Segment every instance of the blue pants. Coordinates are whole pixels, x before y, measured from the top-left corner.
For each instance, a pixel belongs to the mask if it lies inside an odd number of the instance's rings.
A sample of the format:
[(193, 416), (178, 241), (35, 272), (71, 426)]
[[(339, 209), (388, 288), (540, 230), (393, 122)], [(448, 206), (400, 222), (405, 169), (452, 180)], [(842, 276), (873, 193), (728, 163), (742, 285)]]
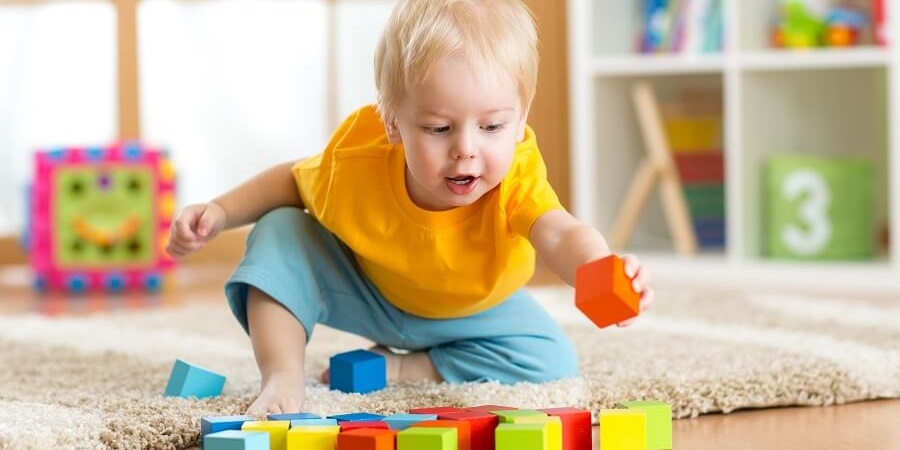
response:
[(249, 235), (243, 260), (225, 286), (226, 295), (235, 316), (247, 332), (247, 294), (249, 286), (253, 286), (286, 307), (304, 327), (309, 339), (317, 322), (358, 335), (386, 346), (402, 349), (427, 351), (439, 373), (449, 382), (497, 380), (503, 383), (548, 381), (578, 375), (578, 362), (574, 347), (561, 329), (523, 288), (502, 303), (478, 314), (454, 319), (431, 319), (415, 316), (398, 309), (388, 302), (362, 272), (349, 249), (303, 210), (295, 208), (279, 208), (262, 217)]

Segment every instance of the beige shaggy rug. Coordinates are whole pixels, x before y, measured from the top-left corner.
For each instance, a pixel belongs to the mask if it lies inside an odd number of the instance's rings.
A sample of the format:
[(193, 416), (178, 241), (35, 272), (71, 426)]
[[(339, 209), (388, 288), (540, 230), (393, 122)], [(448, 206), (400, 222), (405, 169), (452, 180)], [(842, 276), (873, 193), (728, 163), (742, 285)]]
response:
[[(541, 385), (445, 384), (394, 385), (383, 391), (363, 396), (331, 392), (313, 380), (334, 353), (369, 345), (359, 338), (319, 327), (310, 346), (307, 410), (322, 414), (363, 411), (387, 414), (422, 406), (445, 405), (504, 404), (522, 407), (578, 406), (596, 411), (624, 400), (651, 398), (669, 401), (677, 417), (692, 417), (705, 413), (784, 405), (825, 405), (900, 395), (900, 304), (868, 305), (836, 300), (769, 295), (659, 293), (656, 306), (630, 328), (597, 330), (574, 309), (570, 289), (543, 289), (534, 292), (563, 324), (580, 349), (582, 377)], [(242, 413), (254, 397), (259, 382), (248, 340), (223, 303), (215, 303), (54, 318), (37, 315), (0, 316), (0, 449), (183, 449), (197, 446), (200, 416)], [(174, 358), (186, 359), (228, 376), (223, 397), (205, 400), (162, 398)]]

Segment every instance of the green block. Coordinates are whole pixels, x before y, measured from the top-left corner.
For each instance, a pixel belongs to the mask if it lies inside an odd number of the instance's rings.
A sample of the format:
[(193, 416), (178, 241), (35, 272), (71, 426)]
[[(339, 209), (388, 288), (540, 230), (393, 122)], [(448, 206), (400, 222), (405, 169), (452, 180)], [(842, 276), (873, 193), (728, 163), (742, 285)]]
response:
[(524, 417), (535, 416), (546, 417), (547, 414), (540, 411), (528, 409), (518, 409), (514, 410), (506, 410), (490, 411), (491, 414), (498, 416), (499, 423), (516, 423), (518, 418)]
[(715, 185), (707, 184), (702, 185), (688, 185), (684, 186), (685, 195), (692, 218), (694, 217), (723, 216), (725, 211), (725, 197), (724, 186), (720, 184)]
[(665, 402), (659, 401), (648, 400), (646, 401), (632, 401), (619, 403), (617, 407), (636, 410), (642, 410), (646, 413), (647, 427), (646, 450), (665, 450), (672, 449), (672, 413), (671, 406)]
[(767, 255), (778, 258), (820, 260), (837, 259), (859, 259), (871, 257), (874, 253), (873, 186), (874, 180), (872, 163), (865, 159), (846, 157), (825, 157), (776, 155), (770, 158), (765, 171), (767, 211), (765, 222)]
[(562, 450), (563, 442), (562, 421), (560, 417), (556, 416), (535, 416), (525, 416), (517, 417), (514, 423), (519, 424), (540, 424), (545, 426), (545, 430), (547, 437), (546, 450)]
[(531, 423), (500, 423), (495, 430), (495, 450), (549, 450), (547, 424)]
[(412, 427), (404, 430), (397, 434), (397, 450), (457, 450), (458, 441), (457, 430), (448, 428), (416, 427)]

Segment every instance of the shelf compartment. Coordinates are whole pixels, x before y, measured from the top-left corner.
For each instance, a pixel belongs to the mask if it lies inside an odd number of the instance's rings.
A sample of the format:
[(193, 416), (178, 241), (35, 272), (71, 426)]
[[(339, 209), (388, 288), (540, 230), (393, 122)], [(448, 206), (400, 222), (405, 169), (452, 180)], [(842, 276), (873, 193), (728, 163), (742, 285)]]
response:
[[(743, 75), (740, 84), (741, 116), (739, 143), (742, 208), (740, 214), (743, 256), (747, 258), (762, 258), (764, 254), (765, 229), (764, 220), (766, 209), (764, 170), (767, 159), (774, 154), (794, 154), (824, 156), (850, 156), (863, 157), (871, 161), (875, 169), (873, 184), (873, 222), (876, 236), (888, 220), (888, 183), (886, 81), (886, 68), (851, 68), (824, 71), (802, 70), (771, 72), (751, 72)], [(886, 250), (876, 243), (876, 254)]]
[[(595, 120), (592, 132), (593, 154), (583, 162), (592, 165), (593, 178), (579, 189), (592, 192), (592, 207), (588, 209), (591, 217), (584, 218), (605, 233), (609, 233), (627, 194), (631, 182), (641, 161), (647, 153), (631, 97), (632, 86), (639, 81), (648, 81), (653, 85), (661, 104), (665, 104), (684, 90), (721, 90), (723, 85), (723, 75), (686, 75), (651, 78), (630, 76), (597, 78), (593, 82), (595, 96), (592, 100)], [(627, 247), (627, 251), (673, 251), (674, 245), (666, 222), (657, 184), (643, 210)], [(703, 253), (724, 254), (724, 248), (700, 249)]]

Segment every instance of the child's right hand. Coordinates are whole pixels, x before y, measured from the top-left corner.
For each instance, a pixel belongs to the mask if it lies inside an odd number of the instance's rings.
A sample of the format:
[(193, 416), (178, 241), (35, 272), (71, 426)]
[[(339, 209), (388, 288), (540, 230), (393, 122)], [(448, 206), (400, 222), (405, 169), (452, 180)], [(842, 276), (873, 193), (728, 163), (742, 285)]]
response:
[(223, 208), (214, 202), (190, 205), (177, 212), (173, 219), (170, 229), (170, 238), (166, 250), (172, 256), (178, 258), (186, 256), (202, 248), (211, 240), (223, 230), (226, 224), (226, 214)]

